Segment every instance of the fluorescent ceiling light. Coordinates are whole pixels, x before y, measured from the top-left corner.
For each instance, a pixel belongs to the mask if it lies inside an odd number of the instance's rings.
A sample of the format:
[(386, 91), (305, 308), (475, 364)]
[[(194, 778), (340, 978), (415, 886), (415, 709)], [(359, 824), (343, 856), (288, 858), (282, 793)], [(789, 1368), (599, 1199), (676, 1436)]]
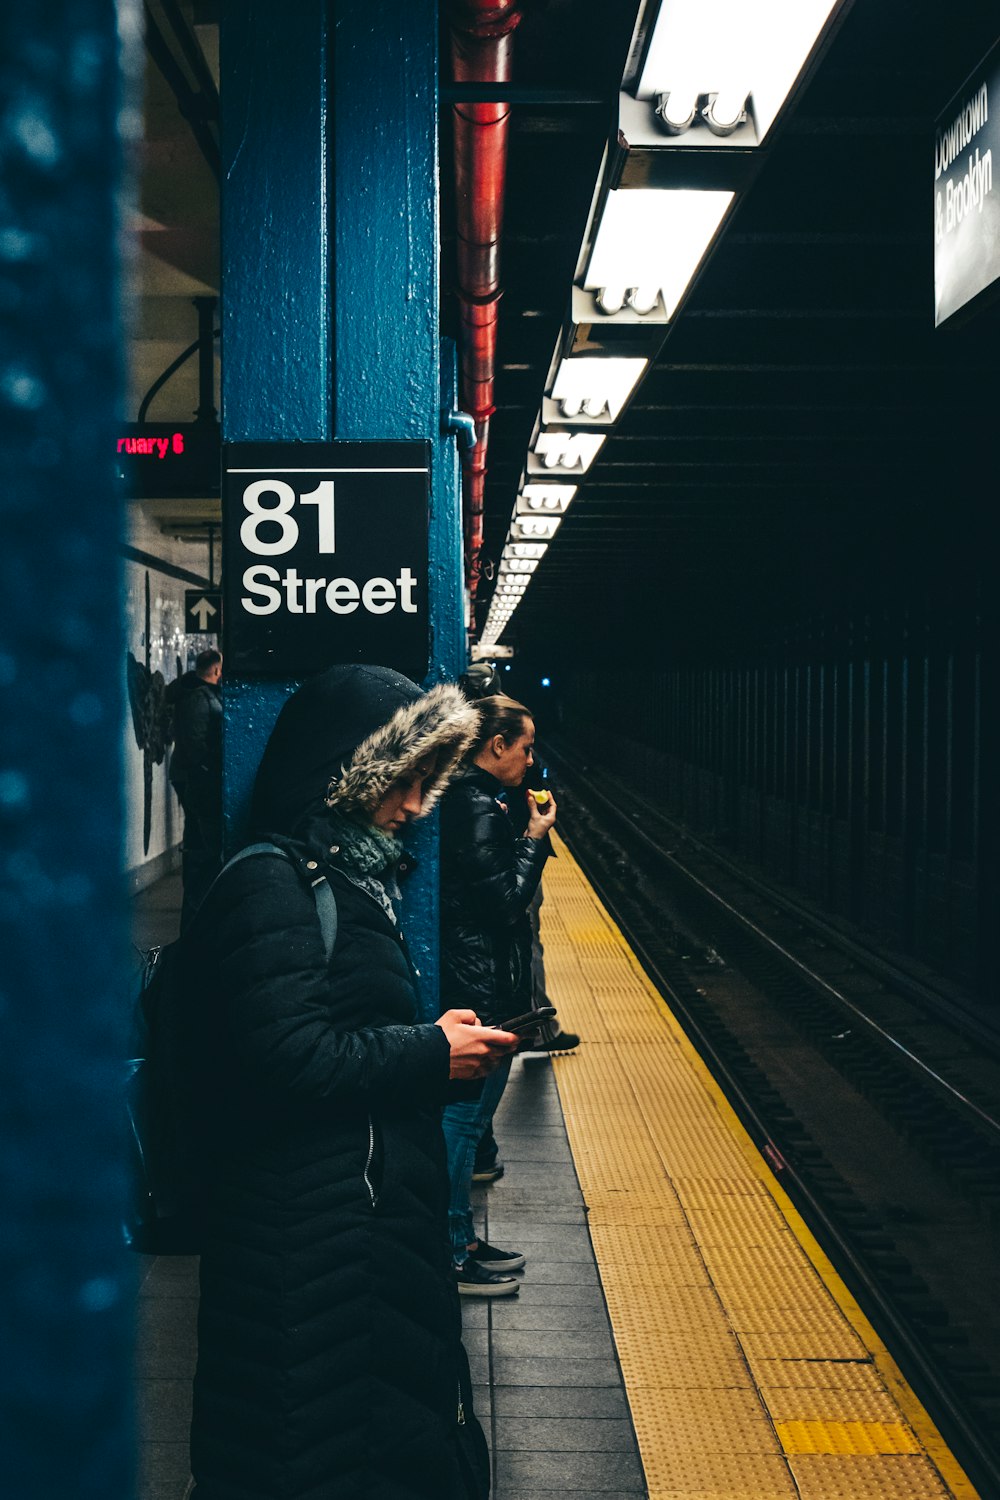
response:
[[(662, 0), (635, 96), (652, 100), (666, 93), (688, 99), (693, 95), (722, 94), (746, 100), (749, 94), (759, 141), (764, 139), (801, 72), (823, 28), (837, 4), (837, 0)], [(679, 116), (686, 107), (680, 97), (671, 113)]]
[(586, 472), (594, 460), (605, 439), (605, 434), (582, 432), (569, 433), (542, 431), (536, 440), (533, 451), (545, 468), (575, 469), (579, 472)]
[(526, 484), (518, 495), (516, 503), (517, 515), (546, 514), (564, 514), (576, 493), (578, 486), (560, 485)]
[(699, 97), (693, 89), (682, 91), (674, 89), (660, 95), (657, 100), (656, 112), (668, 134), (679, 135), (685, 133), (694, 121)]
[(662, 294), (667, 317), (671, 317), (714, 236), (735, 194), (729, 191), (682, 189), (619, 189), (607, 195), (584, 282), (585, 288), (598, 293), (610, 288), (633, 288), (630, 300), (636, 312), (650, 312)]
[(509, 534), (512, 540), (525, 540), (538, 539), (551, 540), (561, 523), (561, 517), (557, 515), (550, 516), (534, 515), (517, 517), (511, 523)]
[(516, 542), (509, 542), (503, 547), (502, 556), (508, 559), (517, 559), (530, 558), (541, 559), (547, 549), (547, 541), (530, 541), (524, 542), (518, 541)]
[[(560, 364), (553, 387), (552, 398), (568, 418), (584, 415), (609, 424), (616, 420), (648, 363), (645, 358), (583, 356), (564, 359)], [(643, 196), (640, 191), (633, 196)]]

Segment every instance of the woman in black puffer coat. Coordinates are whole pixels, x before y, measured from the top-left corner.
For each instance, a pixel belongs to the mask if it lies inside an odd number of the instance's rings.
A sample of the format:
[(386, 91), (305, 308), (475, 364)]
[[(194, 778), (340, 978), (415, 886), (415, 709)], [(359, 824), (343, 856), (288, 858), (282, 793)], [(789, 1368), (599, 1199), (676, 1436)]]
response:
[[(191, 961), (211, 973), (196, 1048), (207, 1198), (192, 1442), (196, 1500), (461, 1500), (478, 1492), (467, 1459), (483, 1460), (483, 1436), (459, 1397), (467, 1376), (447, 1246), (445, 1161), (439, 1107), (449, 1094), (449, 1078), (480, 1077), (516, 1047), (516, 1038), (478, 1027), (469, 1011), (450, 1011), (436, 1025), (415, 1025), (415, 979), (393, 906), (399, 829), (440, 795), (471, 737), (477, 715), (450, 686), (427, 693), (386, 668), (336, 667), (304, 686), (286, 703), (268, 743), (255, 787), (256, 830), (293, 856), (255, 854), (226, 871), (204, 904), (189, 936)], [(311, 883), (327, 878), (339, 908), (337, 942), (327, 963)]]
[[(500, 796), (505, 790), (516, 794), (533, 762), (534, 724), (528, 708), (502, 694), (480, 701), (481, 728), (463, 771), (446, 793), (442, 807), (442, 996), (444, 1003), (471, 1007), (481, 1020), (499, 1022), (531, 1009), (531, 931), (528, 910), (550, 848), (547, 836), (556, 819), (554, 798), (541, 810), (530, 793), (525, 791), (529, 813), (523, 835), (518, 833)], [(451, 1102), (443, 1114), (450, 1183), (449, 1219), (456, 1284), (461, 1295), (487, 1297), (516, 1295), (519, 1283), (509, 1274), (526, 1264), (521, 1252), (503, 1250), (475, 1237), (470, 1202), (471, 1179), (477, 1146), (500, 1101), (510, 1066), (507, 1060), (486, 1079), (477, 1099)]]

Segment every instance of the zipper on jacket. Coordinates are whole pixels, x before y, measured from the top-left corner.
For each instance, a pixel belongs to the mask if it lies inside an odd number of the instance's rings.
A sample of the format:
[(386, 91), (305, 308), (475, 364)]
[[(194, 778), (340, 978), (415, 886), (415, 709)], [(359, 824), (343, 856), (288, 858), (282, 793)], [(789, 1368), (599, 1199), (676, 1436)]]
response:
[(364, 1170), (364, 1180), (368, 1190), (372, 1210), (377, 1206), (378, 1196), (369, 1174), (373, 1162), (375, 1150), (375, 1135), (373, 1119), (370, 1112), (368, 1116), (369, 1144), (368, 1154)]
[(458, 1392), (457, 1421), (458, 1425), (465, 1425), (466, 1418), (465, 1417), (464, 1405), (461, 1388), (459, 1383)]

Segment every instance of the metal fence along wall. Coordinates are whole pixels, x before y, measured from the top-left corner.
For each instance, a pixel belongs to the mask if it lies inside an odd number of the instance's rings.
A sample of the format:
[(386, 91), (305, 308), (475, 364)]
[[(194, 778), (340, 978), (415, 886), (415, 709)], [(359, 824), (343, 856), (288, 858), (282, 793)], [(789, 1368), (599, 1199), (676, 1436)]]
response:
[(991, 999), (996, 996), (988, 947), (998, 888), (995, 662), (984, 646), (992, 637), (980, 613), (971, 607), (963, 620), (889, 619), (805, 632), (740, 665), (679, 667), (658, 672), (577, 675), (564, 698), (565, 725), (585, 735), (590, 756), (601, 758), (601, 739), (613, 746), (614, 770), (692, 830), (715, 836), (729, 848), (831, 911), (857, 922), (883, 941)]

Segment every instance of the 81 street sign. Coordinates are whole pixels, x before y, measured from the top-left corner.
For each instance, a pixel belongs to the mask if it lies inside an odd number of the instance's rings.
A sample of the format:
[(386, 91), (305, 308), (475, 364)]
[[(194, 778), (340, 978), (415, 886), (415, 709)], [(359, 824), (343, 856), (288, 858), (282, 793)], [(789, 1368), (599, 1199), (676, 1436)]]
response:
[(299, 678), (338, 663), (364, 661), (390, 666), (418, 681), (426, 674), (429, 659), (427, 561), (429, 454), (428, 443), (332, 443), (228, 444), (223, 451), (225, 651), (227, 671)]

